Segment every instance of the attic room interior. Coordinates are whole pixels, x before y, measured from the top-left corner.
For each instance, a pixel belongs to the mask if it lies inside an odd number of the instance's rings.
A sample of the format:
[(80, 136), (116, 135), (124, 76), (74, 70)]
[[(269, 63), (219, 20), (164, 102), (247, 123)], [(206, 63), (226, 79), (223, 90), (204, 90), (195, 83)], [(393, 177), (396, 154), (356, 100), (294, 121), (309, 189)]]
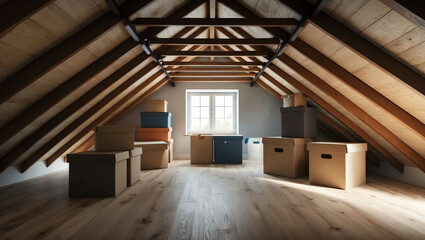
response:
[(425, 1), (407, 0), (72, 0), (0, 0), (0, 239), (425, 239)]

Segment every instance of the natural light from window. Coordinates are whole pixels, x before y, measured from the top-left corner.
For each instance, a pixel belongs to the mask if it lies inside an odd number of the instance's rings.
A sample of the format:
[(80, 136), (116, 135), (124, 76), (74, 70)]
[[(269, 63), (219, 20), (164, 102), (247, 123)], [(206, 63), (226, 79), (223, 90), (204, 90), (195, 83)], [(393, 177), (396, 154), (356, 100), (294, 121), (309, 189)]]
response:
[(215, 134), (238, 134), (238, 90), (223, 89), (217, 90), (206, 89), (204, 90), (192, 90), (186, 89), (186, 134), (204, 134), (208, 133)]

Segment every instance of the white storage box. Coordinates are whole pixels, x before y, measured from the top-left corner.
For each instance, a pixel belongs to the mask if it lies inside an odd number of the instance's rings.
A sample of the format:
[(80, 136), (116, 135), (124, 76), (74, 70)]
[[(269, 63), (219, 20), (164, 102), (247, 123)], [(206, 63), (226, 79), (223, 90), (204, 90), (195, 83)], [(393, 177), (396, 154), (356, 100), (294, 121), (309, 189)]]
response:
[(263, 147), (262, 138), (260, 137), (248, 137), (245, 139), (245, 143), (247, 147), (248, 156), (247, 160), (251, 160), (262, 161), (263, 159)]

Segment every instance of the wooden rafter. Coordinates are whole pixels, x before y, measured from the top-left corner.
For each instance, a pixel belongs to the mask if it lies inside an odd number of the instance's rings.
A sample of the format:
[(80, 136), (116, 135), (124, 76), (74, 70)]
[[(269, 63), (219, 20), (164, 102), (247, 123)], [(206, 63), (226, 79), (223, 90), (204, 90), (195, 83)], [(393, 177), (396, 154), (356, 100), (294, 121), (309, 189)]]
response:
[(261, 51), (159, 51), (160, 55), (165, 56), (191, 56), (202, 57), (217, 56), (221, 57), (238, 56), (267, 56), (269, 52)]
[(237, 18), (176, 18), (137, 18), (132, 21), (133, 25), (144, 26), (193, 26), (191, 27), (202, 26), (206, 27), (215, 26), (250, 26), (273, 27), (278, 27), (293, 26), (298, 24), (298, 20), (291, 18), (253, 18), (249, 19)]
[(419, 154), (400, 139), (396, 135), (390, 131), (378, 121), (361, 108), (331, 86), (298, 63), (283, 53), (278, 59), (280, 60), (308, 81), (339, 103), (342, 106), (363, 122), (377, 133), (389, 143), (402, 154), (405, 156), (421, 169), (425, 172), (425, 159)]
[[(217, 12), (217, 5), (216, 0), (208, 0), (208, 14), (210, 19), (212, 19), (216, 18)], [(215, 31), (216, 33), (215, 28), (214, 26), (210, 26), (209, 29), (209, 33), (208, 35), (209, 39), (213, 39), (214, 40), (216, 36)], [(211, 45), (210, 48), (211, 52), (215, 50), (214, 45)], [(210, 56), (210, 61), (214, 62), (214, 56)]]
[(174, 81), (179, 82), (248, 82), (252, 81), (252, 78), (242, 77), (216, 77), (212, 78), (206, 77), (185, 77), (187, 78), (181, 77), (176, 77), (175, 76)]
[(264, 63), (260, 62), (246, 62), (242, 64), (233, 62), (188, 62), (170, 61), (164, 61), (163, 64), (169, 66), (260, 66)]
[(425, 125), (420, 121), (398, 106), (374, 89), (352, 74), (318, 51), (301, 40), (298, 39), (290, 44), (301, 53), (318, 64), (326, 71), (340, 80), (358, 93), (364, 96), (379, 107), (383, 109), (388, 113), (392, 115), (402, 123), (420, 136), (425, 139)]
[(255, 73), (244, 73), (238, 72), (240, 73), (230, 72), (179, 72), (177, 73), (171, 73), (170, 75), (173, 77), (254, 77), (255, 75)]
[[(383, 50), (358, 34), (343, 24), (339, 22), (324, 12), (322, 12), (317, 15), (309, 19), (309, 22), (320, 28), (345, 46), (358, 54), (383, 71), (399, 79), (423, 95), (425, 95), (425, 78), (418, 73), (399, 61)], [(280, 2), (301, 15), (305, 14), (311, 6), (304, 1), (292, 0), (280, 0)]]
[[(120, 79), (126, 74), (132, 70), (149, 57), (145, 53), (137, 56), (133, 59), (110, 75), (87, 92), (74, 102), (50, 119), (30, 135), (5, 154), (0, 159), (0, 172), (13, 162), (40, 139), (47, 134), (60, 123), (64, 121), (86, 104)], [(193, 28), (185, 28), (175, 34), (175, 37), (181, 37), (190, 31)], [(189, 38), (197, 36), (206, 30), (200, 28), (189, 36)]]
[(278, 92), (268, 85), (263, 81), (260, 79), (259, 78), (258, 85), (259, 85), (268, 92), (280, 101), (282, 101), (282, 97)]
[(29, 18), (40, 10), (54, 2), (56, 0), (39, 0), (35, 1), (31, 0), (14, 0), (12, 1), (7, 1), (0, 6), (0, 39), (4, 36), (9, 32), (15, 27), (24, 21)]
[(154, 38), (149, 40), (151, 44), (172, 45), (211, 45), (215, 46), (220, 45), (275, 45), (280, 43), (279, 39), (275, 38), (269, 38), (235, 39), (197, 39), (177, 38)]
[(420, 27), (421, 28), (425, 30), (425, 2), (420, 0), (379, 0), (391, 8), (410, 21), (414, 23)]
[(174, 68), (168, 68), (166, 69), (170, 72), (213, 72), (217, 71), (224, 72), (226, 71), (231, 72), (254, 72), (259, 70), (259, 68), (251, 67), (242, 68), (238, 67), (176, 67)]
[(319, 105), (346, 126), (362, 138), (375, 149), (391, 163), (395, 166), (398, 171), (403, 172), (404, 170), (404, 165), (398, 160), (381, 145), (372, 137), (347, 117), (326, 101), (316, 94), (311, 90), (307, 87), (302, 84), (297, 80), (275, 65), (271, 65), (270, 69), (290, 84), (296, 88), (304, 94), (313, 101)]
[[(121, 21), (119, 17), (114, 16), (112, 12), (108, 12), (92, 22), (42, 55), (35, 60), (19, 70), (11, 76), (0, 83), (0, 104), (7, 100), (18, 92), (26, 87), (43, 75), (78, 52), (83, 48), (95, 40), (103, 33)], [(126, 13), (132, 14), (148, 4), (153, 0), (144, 0), (140, 1), (136, 0), (131, 0), (122, 5), (125, 10), (126, 8)]]

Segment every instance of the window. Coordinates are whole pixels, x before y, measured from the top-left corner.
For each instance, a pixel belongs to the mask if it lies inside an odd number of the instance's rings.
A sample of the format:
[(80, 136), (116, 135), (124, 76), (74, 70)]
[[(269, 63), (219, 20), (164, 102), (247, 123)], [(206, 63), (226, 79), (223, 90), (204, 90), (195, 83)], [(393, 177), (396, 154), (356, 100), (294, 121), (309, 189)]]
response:
[(186, 134), (214, 133), (215, 134), (238, 134), (239, 127), (238, 124), (238, 90), (186, 90)]

